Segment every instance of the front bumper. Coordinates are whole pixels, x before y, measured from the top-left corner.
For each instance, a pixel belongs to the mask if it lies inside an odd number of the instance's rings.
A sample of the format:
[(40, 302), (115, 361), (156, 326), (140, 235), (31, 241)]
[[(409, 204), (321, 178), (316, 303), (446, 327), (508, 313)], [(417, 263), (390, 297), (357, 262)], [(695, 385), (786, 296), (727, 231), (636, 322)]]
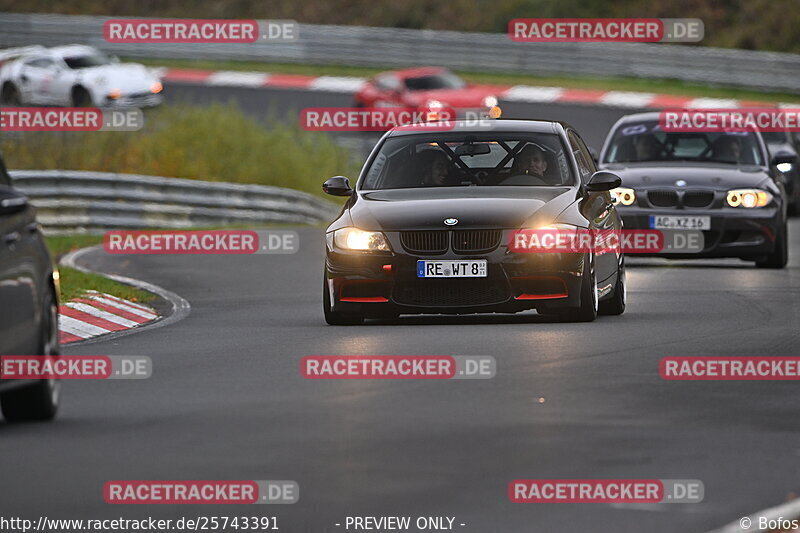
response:
[(783, 215), (779, 206), (749, 209), (741, 208), (720, 208), (699, 210), (691, 209), (668, 209), (625, 207), (617, 206), (625, 230), (651, 230), (651, 216), (710, 216), (711, 230), (703, 231), (704, 241), (704, 248), (700, 253), (636, 254), (638, 256), (652, 255), (676, 259), (697, 258), (716, 258), (729, 257), (753, 260), (769, 255), (774, 251), (777, 233), (783, 224)]
[(124, 95), (114, 99), (107, 97), (105, 103), (104, 107), (113, 108), (138, 108), (155, 107), (159, 105), (163, 102), (163, 92), (158, 93), (146, 92)]
[[(568, 253), (553, 253), (533, 254), (509, 252), (507, 245), (510, 230), (504, 233), (499, 245), (494, 250), (481, 254), (455, 253), (452, 249), (440, 254), (416, 254), (406, 251), (400, 242), (398, 233), (385, 233), (395, 253), (387, 254), (355, 253), (326, 250), (326, 277), (332, 305), (335, 311), (355, 313), (375, 317), (400, 314), (460, 314), (493, 312), (512, 313), (532, 309), (545, 309), (576, 306), (580, 304), (579, 296), (584, 260), (584, 254)], [(487, 259), (487, 278), (417, 278), (417, 260), (470, 260)]]

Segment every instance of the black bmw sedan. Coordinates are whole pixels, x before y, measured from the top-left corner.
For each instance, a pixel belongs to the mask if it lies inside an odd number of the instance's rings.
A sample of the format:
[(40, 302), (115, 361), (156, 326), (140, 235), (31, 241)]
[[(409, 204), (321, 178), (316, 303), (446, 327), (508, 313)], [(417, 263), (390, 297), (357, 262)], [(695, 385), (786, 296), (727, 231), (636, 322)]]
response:
[(462, 121), (450, 123), (450, 128), (399, 127), (385, 134), (373, 149), (353, 189), (345, 176), (328, 179), (322, 187), (329, 194), (348, 197), (340, 216), (327, 227), (323, 293), (325, 321), (333, 325), (360, 324), (365, 318), (420, 314), (512, 313), (533, 309), (574, 321), (592, 321), (599, 314), (621, 314), (625, 307), (624, 255), (620, 252), (518, 253), (509, 246), (512, 233), (527, 229), (554, 228), (565, 231), (594, 230), (618, 230), (622, 227), (609, 191), (620, 186), (620, 179), (613, 173), (598, 171), (584, 142), (573, 128), (562, 122), (506, 120), (472, 124)]
[(783, 153), (770, 157), (761, 134), (754, 132), (664, 132), (659, 125), (659, 114), (655, 112), (624, 116), (614, 125), (606, 139), (600, 157), (600, 167), (620, 175), (624, 186), (612, 191), (612, 196), (627, 229), (684, 230), (703, 231), (704, 247), (700, 253), (668, 255), (675, 259), (721, 257), (738, 258), (755, 262), (758, 267), (783, 268), (788, 261), (787, 216), (786, 194), (778, 165), (795, 162), (792, 155)]
[[(58, 272), (54, 267), (35, 217), (35, 211), (23, 194), (14, 189), (0, 157), (0, 355), (36, 355), (57, 357), (59, 352), (58, 335)], [(60, 383), (50, 379), (30, 380), (6, 379), (0, 364), (0, 405), (7, 421), (45, 420), (53, 418), (58, 408)]]

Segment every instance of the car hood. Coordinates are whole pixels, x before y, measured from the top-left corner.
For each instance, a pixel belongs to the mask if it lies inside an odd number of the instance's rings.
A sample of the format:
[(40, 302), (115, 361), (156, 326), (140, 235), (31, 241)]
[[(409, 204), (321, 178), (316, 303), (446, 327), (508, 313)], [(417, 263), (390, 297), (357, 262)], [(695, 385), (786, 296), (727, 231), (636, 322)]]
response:
[(622, 179), (622, 187), (641, 188), (675, 188), (679, 179), (686, 183), (679, 187), (726, 190), (738, 187), (755, 187), (770, 179), (765, 168), (757, 166), (737, 166), (721, 164), (696, 164), (688, 167), (686, 162), (680, 163), (676, 162), (663, 164), (607, 164), (602, 167), (616, 174)]
[(423, 91), (415, 91), (406, 94), (405, 99), (407, 104), (413, 107), (419, 107), (424, 106), (429, 100), (436, 100), (441, 102), (446, 106), (459, 108), (460, 107), (482, 107), (484, 98), (490, 95), (497, 96), (499, 93), (498, 88), (490, 86), (468, 86), (461, 89), (443, 89)]
[(157, 77), (142, 64), (128, 63), (126, 64), (118, 64), (106, 65), (99, 67), (81, 69), (80, 76), (86, 79), (91, 80), (98, 85), (108, 87), (109, 89), (118, 88), (125, 92), (135, 92), (149, 90), (152, 84), (159, 80)]
[(443, 221), (448, 218), (455, 218), (459, 222), (452, 229), (481, 228), (519, 228), (536, 221), (541, 224), (549, 224), (560, 213), (576, 200), (575, 188), (567, 187), (457, 187), (402, 189), (358, 192), (358, 196), (349, 211), (353, 225), (365, 229), (390, 231), (449, 228)]

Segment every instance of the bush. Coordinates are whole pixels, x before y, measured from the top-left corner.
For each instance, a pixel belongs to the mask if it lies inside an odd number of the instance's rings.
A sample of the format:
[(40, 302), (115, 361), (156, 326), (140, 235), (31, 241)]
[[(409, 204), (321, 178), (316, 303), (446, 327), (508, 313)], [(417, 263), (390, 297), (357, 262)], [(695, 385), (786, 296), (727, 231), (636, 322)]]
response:
[(297, 125), (285, 125), (272, 118), (264, 124), (248, 118), (233, 104), (222, 105), (216, 104), (206, 107), (194, 107), (187, 105), (168, 105), (145, 113), (145, 127), (137, 132), (43, 132), (20, 134), (3, 138), (0, 143), (8, 167), (12, 169), (53, 169), (102, 171), (269, 185), (293, 188), (320, 195), (322, 182), (329, 177), (342, 174), (356, 176), (358, 169), (350, 151), (335, 144), (330, 136), (322, 133), (304, 131)]

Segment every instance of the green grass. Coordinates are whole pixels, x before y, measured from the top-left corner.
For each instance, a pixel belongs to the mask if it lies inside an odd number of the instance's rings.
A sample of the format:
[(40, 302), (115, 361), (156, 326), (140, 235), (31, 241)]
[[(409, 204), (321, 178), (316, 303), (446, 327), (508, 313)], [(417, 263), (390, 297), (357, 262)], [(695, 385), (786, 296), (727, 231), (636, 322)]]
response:
[(97, 274), (87, 273), (68, 267), (59, 267), (60, 274), (61, 302), (66, 302), (84, 295), (87, 290), (94, 290), (128, 300), (141, 303), (149, 302), (157, 298), (154, 294), (126, 285), (117, 282)]
[(136, 132), (61, 132), (29, 133), (2, 138), (0, 145), (8, 167), (15, 169), (60, 169), (101, 171), (268, 185), (292, 188), (322, 196), (321, 183), (333, 175), (357, 175), (359, 167), (348, 149), (338, 146), (328, 134), (301, 130), (299, 123), (286, 125), (266, 116), (264, 122), (245, 116), (234, 103), (198, 107), (182, 104), (169, 105), (146, 112), (144, 129)]
[[(540, 76), (525, 74), (507, 74), (465, 71), (455, 71), (471, 83), (489, 84), (550, 86), (585, 89), (651, 92), (699, 97), (729, 98), (770, 102), (800, 102), (800, 94), (780, 92), (765, 92), (729, 87), (713, 86), (666, 79), (594, 77)], [(234, 61), (188, 60), (161, 59), (152, 60), (129, 58), (125, 60), (138, 62), (152, 66), (214, 70), (252, 71), (289, 74), (367, 77), (389, 69), (338, 65), (307, 65)]]
[[(73, 299), (81, 297), (89, 290), (94, 290), (136, 302), (145, 303), (157, 298), (154, 294), (117, 282), (97, 274), (87, 273), (68, 267), (61, 266), (59, 270), (60, 278), (60, 302), (64, 303)], [(74, 236), (56, 236), (46, 237), (46, 243), (54, 260), (57, 261), (68, 252), (81, 248), (98, 244), (102, 242), (102, 236), (86, 235), (78, 235)]]

